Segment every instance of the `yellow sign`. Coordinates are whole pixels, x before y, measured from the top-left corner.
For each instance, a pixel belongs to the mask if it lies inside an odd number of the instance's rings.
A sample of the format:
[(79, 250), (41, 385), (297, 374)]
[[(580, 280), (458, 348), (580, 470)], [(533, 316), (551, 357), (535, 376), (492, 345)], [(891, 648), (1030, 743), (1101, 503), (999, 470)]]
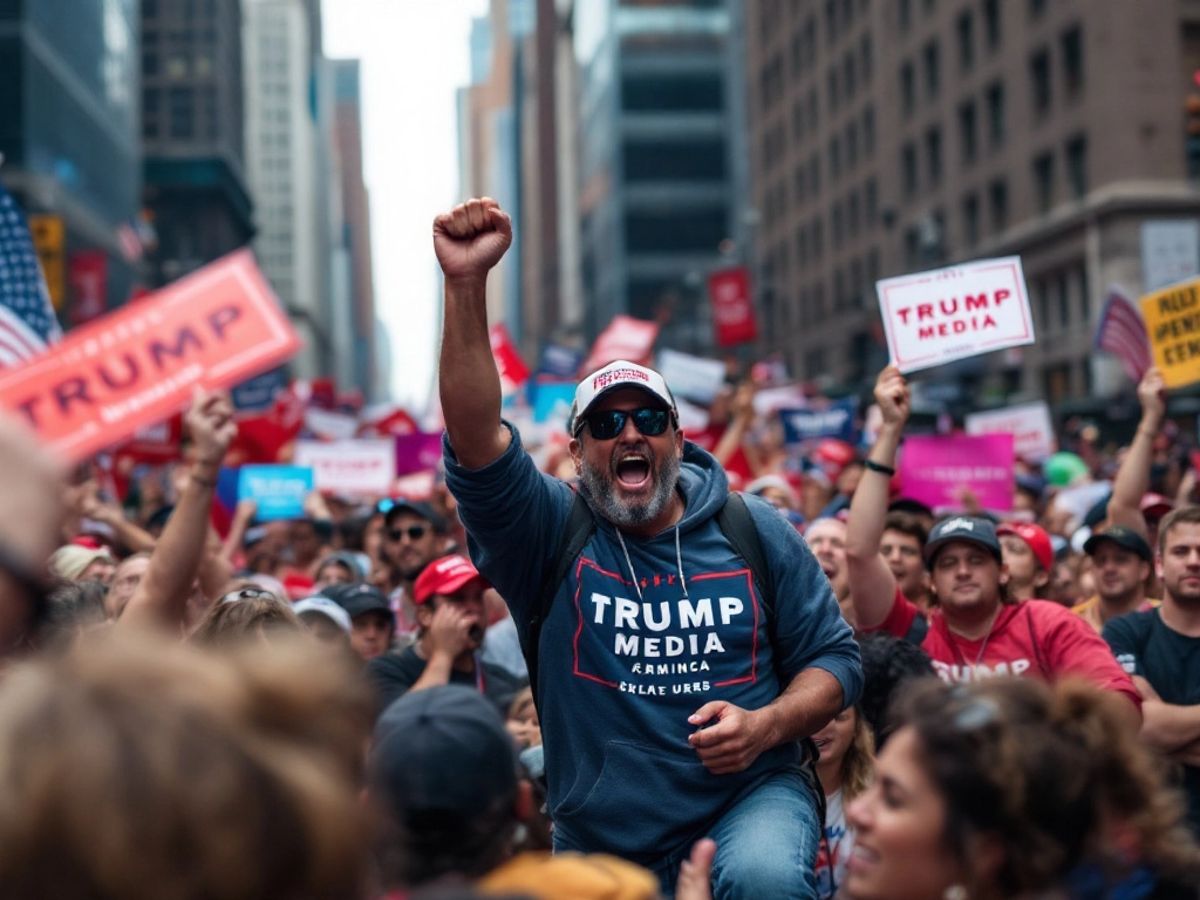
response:
[(53, 306), (56, 311), (61, 311), (66, 291), (65, 234), (65, 227), (61, 216), (45, 214), (35, 214), (28, 217), (30, 232), (41, 266), (43, 274)]
[(1174, 388), (1200, 381), (1200, 278), (1176, 284), (1142, 297), (1140, 304), (1155, 361), (1162, 373), (1167, 387)]

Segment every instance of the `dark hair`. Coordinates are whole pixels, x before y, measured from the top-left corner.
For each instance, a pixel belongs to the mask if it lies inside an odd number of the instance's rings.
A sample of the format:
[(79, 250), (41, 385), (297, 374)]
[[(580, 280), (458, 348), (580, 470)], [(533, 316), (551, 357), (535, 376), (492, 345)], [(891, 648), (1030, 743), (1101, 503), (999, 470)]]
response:
[(55, 585), (47, 596), (45, 609), (37, 631), (37, 642), (39, 646), (60, 650), (84, 629), (104, 623), (107, 617), (103, 601), (109, 588), (102, 581), (90, 580), (74, 582), (67, 581)]
[(920, 547), (923, 549), (928, 539), (928, 530), (918, 517), (914, 514), (901, 511), (888, 512), (885, 518), (884, 531), (895, 531), (917, 539)]
[(998, 871), (987, 874), (1000, 896), (1017, 896), (1052, 888), (1081, 863), (1128, 865), (1127, 848), (1109, 844), (1115, 826), (1120, 826), (1121, 840), (1135, 839), (1140, 861), (1169, 876), (1200, 873), (1200, 853), (1186, 829), (1181, 799), (1166, 789), (1158, 762), (1125, 723), (1117, 706), (1129, 700), (1080, 681), (1065, 681), (1052, 686), (1030, 679), (996, 679), (973, 685), (948, 686), (934, 679), (914, 686), (897, 709), (897, 724), (914, 730), (920, 763), (941, 795), (946, 809), (943, 843), (969, 869), (972, 836), (996, 837), (1005, 850)]
[(876, 746), (881, 747), (889, 735), (888, 716), (894, 698), (899, 695), (900, 689), (917, 679), (934, 676), (934, 670), (929, 657), (919, 646), (909, 641), (882, 633), (875, 633), (858, 636), (864, 680), (862, 695), (857, 706), (874, 733)]
[(1167, 534), (1178, 524), (1200, 524), (1200, 506), (1188, 505), (1173, 510), (1160, 519), (1158, 531), (1158, 552), (1160, 556), (1165, 552)]
[(417, 887), (450, 875), (461, 876), (473, 880), (481, 877), (500, 865), (511, 851), (518, 824), (514, 809), (515, 796), (499, 798), (483, 812), (470, 815), (444, 810), (393, 812), (380, 829), (376, 855), (384, 882), (389, 887)]

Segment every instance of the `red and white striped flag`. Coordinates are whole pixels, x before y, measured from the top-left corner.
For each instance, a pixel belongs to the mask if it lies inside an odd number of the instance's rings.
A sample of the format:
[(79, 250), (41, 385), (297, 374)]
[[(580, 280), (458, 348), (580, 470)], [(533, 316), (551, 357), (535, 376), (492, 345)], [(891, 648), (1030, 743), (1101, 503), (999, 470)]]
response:
[(1153, 365), (1148, 336), (1141, 314), (1133, 302), (1119, 287), (1111, 286), (1105, 304), (1099, 318), (1094, 344), (1096, 348), (1104, 350), (1117, 356), (1126, 372), (1135, 383), (1140, 381), (1147, 370)]

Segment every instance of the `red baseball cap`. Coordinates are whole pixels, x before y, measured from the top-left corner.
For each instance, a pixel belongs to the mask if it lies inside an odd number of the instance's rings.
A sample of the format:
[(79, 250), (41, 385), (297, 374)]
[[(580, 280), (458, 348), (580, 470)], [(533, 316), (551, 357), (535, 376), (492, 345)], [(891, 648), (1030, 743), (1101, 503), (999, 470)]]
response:
[(1050, 538), (1047, 532), (1039, 526), (1031, 523), (1014, 522), (1002, 524), (997, 530), (998, 536), (1011, 535), (1019, 537), (1029, 546), (1042, 569), (1047, 572), (1051, 572), (1054, 564), (1054, 553)]
[(1149, 492), (1144, 494), (1140, 502), (1139, 508), (1143, 516), (1160, 517), (1174, 509), (1174, 503), (1167, 497), (1157, 493)]
[(416, 580), (414, 586), (414, 604), (423, 604), (431, 597), (438, 595), (444, 596), (454, 594), (470, 583), (477, 580), (485, 587), (491, 587), (468, 558), (457, 554), (436, 559), (424, 568)]

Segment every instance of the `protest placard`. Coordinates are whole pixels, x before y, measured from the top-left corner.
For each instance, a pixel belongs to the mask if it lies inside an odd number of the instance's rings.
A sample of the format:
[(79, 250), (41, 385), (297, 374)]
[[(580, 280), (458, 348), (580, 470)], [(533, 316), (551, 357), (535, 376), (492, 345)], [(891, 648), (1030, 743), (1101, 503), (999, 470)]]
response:
[(722, 362), (667, 349), (662, 349), (658, 355), (658, 369), (676, 397), (707, 405), (719, 394), (725, 385), (726, 365)]
[(314, 441), (297, 441), (294, 458), (296, 465), (313, 468), (314, 484), (317, 490), (352, 496), (382, 495), (387, 493), (396, 474), (396, 454), (393, 441), (386, 439), (364, 439), (328, 442)]
[(1003, 433), (1012, 434), (1014, 441), (1014, 454), (1027, 460), (1040, 462), (1057, 451), (1057, 442), (1048, 406), (1043, 400), (1000, 409), (973, 413), (966, 416), (964, 424), (966, 433), (972, 435)]
[(946, 268), (884, 279), (876, 285), (890, 357), (901, 371), (907, 373), (996, 350), (1034, 343), (1034, 329), (1020, 258), (1015, 256), (983, 260)]
[(396, 436), (394, 440), (395, 467), (398, 475), (407, 475), (412, 473), (436, 469), (442, 454), (441, 433), (418, 433)]
[(1146, 295), (1141, 298), (1140, 305), (1154, 358), (1168, 388), (1182, 387), (1200, 380), (1200, 278), (1194, 278)]
[(751, 292), (748, 268), (740, 266), (713, 272), (709, 277), (708, 286), (717, 346), (728, 347), (756, 340), (758, 334)]
[(556, 423), (561, 427), (565, 427), (573, 403), (576, 386), (573, 381), (547, 381), (539, 380), (535, 387), (532, 421), (539, 424)]
[(901, 454), (899, 472), (903, 494), (935, 508), (962, 508), (960, 493), (963, 488), (970, 489), (985, 510), (1006, 511), (1012, 509), (1014, 488), (1013, 437), (1009, 434), (988, 434), (984, 435), (943, 435), (911, 436), (905, 440)]
[(257, 504), (256, 519), (262, 521), (297, 518), (304, 515), (304, 499), (314, 488), (314, 473), (312, 468), (304, 466), (268, 465), (249, 465), (239, 469), (238, 486), (238, 501), (251, 499)]
[(0, 372), (0, 406), (26, 419), (43, 444), (74, 462), (80, 460), (186, 407), (194, 388), (226, 388), (288, 360), (300, 346), (299, 339), (247, 249), (232, 254), (147, 297), (71, 331), (60, 343), (24, 366)]
[(657, 322), (642, 320), (624, 314), (615, 316), (597, 338), (582, 368), (585, 373), (590, 373), (615, 360), (622, 359), (640, 364), (647, 364), (660, 327)]
[(785, 444), (791, 446), (822, 438), (835, 438), (854, 444), (858, 441), (858, 429), (856, 425), (857, 401), (854, 397), (831, 402), (823, 408), (781, 409), (778, 413), (783, 427)]

